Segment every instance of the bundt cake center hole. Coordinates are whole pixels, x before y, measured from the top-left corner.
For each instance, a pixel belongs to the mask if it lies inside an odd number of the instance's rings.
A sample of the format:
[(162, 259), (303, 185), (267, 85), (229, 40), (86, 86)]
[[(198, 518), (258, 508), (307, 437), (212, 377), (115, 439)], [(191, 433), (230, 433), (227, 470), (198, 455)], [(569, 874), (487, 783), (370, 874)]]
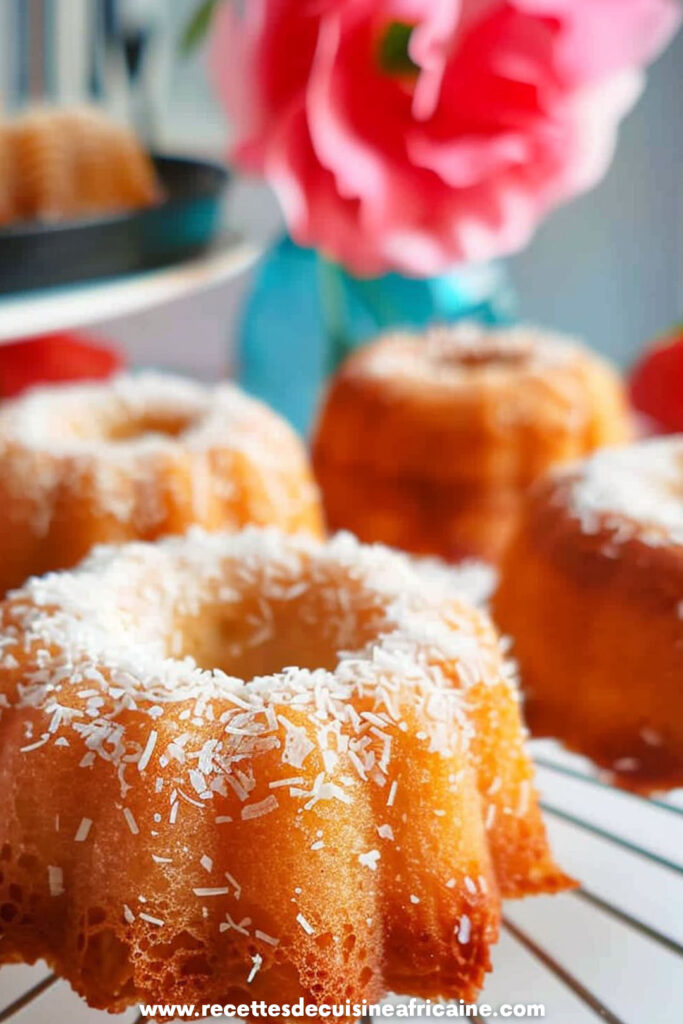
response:
[(422, 344), (427, 357), (436, 370), (456, 370), (495, 367), (503, 369), (520, 367), (529, 362), (535, 352), (532, 339), (524, 335), (507, 332), (499, 333), (488, 333), (475, 325), (463, 326), (454, 330), (447, 327), (434, 329), (428, 333)]
[(197, 630), (193, 629), (185, 632), (185, 653), (190, 654), (201, 668), (209, 670), (219, 669), (227, 674), (247, 681), (255, 677), (277, 674), (289, 667), (334, 669), (338, 662), (338, 651), (331, 637), (291, 620), (286, 625), (284, 619), (259, 622), (246, 618), (217, 614), (205, 618)]
[(156, 413), (151, 412), (140, 416), (127, 418), (108, 425), (106, 431), (106, 439), (111, 442), (126, 442), (142, 438), (147, 435), (161, 435), (173, 438), (185, 433), (193, 424), (194, 417), (187, 415)]
[(377, 618), (371, 615), (361, 618), (341, 608), (334, 612), (317, 597), (307, 596), (301, 599), (277, 601), (254, 598), (240, 602), (238, 606), (215, 605), (183, 623), (179, 635), (181, 649), (173, 651), (174, 655), (191, 656), (199, 667), (206, 670), (219, 670), (231, 676), (248, 681), (256, 677), (274, 675), (288, 668), (336, 670), (342, 651), (360, 649), (378, 633)]
[(492, 366), (499, 366), (503, 368), (513, 368), (521, 366), (528, 362), (531, 354), (531, 346), (523, 341), (497, 341), (493, 339), (480, 339), (469, 344), (465, 343), (440, 346), (440, 350), (436, 354), (436, 362), (443, 366), (460, 367), (476, 369)]

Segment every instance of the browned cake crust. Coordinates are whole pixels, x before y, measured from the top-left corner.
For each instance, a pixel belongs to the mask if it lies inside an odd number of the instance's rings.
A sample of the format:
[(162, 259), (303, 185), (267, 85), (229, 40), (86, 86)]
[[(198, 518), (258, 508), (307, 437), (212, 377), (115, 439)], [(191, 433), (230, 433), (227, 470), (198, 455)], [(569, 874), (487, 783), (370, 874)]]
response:
[(525, 713), (534, 734), (555, 736), (611, 771), (619, 783), (645, 791), (683, 785), (683, 440), (654, 441), (599, 455), (580, 468), (556, 475), (532, 489), (521, 524), (503, 563), (500, 588), (494, 599), (494, 614), (502, 629), (513, 637), (526, 693)]
[(473, 555), (497, 561), (515, 524), (521, 498), (528, 485), (552, 465), (574, 459), (602, 445), (627, 439), (629, 428), (622, 386), (615, 372), (606, 363), (576, 343), (525, 328), (491, 331), (468, 324), (432, 330), (423, 337), (404, 334), (387, 336), (353, 354), (333, 380), (322, 407), (314, 437), (313, 456), (330, 529), (349, 528), (365, 541), (379, 541), (414, 552), (435, 554), (450, 560)]

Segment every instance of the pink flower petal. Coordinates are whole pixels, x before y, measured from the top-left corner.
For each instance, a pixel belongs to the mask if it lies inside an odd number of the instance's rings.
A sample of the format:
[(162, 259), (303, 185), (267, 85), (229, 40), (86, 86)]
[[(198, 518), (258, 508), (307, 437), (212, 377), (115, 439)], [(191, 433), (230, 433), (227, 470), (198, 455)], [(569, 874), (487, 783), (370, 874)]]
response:
[[(374, 275), (393, 269), (413, 275), (434, 275), (459, 262), (487, 260), (526, 245), (539, 221), (555, 206), (597, 182), (612, 159), (620, 121), (638, 97), (644, 67), (661, 49), (680, 23), (681, 8), (674, 0), (244, 0), (245, 16), (237, 17), (234, 6), (226, 3), (218, 16), (211, 52), (212, 74), (236, 130), (235, 158), (242, 167), (265, 174), (277, 190), (292, 236), (302, 244), (315, 246), (359, 275)], [(416, 73), (391, 72), (382, 66), (379, 55), (384, 36), (397, 21), (413, 27), (407, 46)]]

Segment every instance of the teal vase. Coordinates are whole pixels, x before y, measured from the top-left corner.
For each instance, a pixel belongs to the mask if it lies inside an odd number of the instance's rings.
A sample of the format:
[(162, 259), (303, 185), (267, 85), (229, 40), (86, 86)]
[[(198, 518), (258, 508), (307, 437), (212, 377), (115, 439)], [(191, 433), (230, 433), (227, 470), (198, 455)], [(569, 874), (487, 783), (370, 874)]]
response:
[(429, 279), (412, 279), (393, 273), (374, 279), (357, 279), (312, 251), (297, 246), (286, 236), (271, 248), (260, 264), (241, 319), (239, 335), (239, 377), (246, 390), (264, 400), (286, 417), (299, 432), (307, 434), (325, 379), (355, 346), (390, 328), (421, 328), (434, 321), (449, 322), (467, 318), (491, 324), (511, 322), (515, 313), (514, 295), (503, 265), (495, 264), (460, 268), (452, 273)]

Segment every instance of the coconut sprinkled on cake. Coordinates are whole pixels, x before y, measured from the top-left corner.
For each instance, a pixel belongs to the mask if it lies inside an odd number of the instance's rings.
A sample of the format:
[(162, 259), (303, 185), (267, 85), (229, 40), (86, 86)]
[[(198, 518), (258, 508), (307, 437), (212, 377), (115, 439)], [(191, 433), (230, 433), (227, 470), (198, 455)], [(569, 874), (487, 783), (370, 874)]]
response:
[(683, 545), (683, 436), (645, 441), (623, 448), (603, 450), (584, 462), (578, 471), (574, 468), (566, 471), (575, 476), (571, 488), (570, 503), (572, 512), (580, 521), (585, 534), (595, 534), (607, 528), (614, 543), (636, 537), (652, 545), (670, 544)]
[[(515, 718), (514, 692), (490, 620), (460, 599), (456, 573), (431, 574), (408, 557), (340, 535), (326, 543), (252, 527), (239, 534), (210, 534), (194, 527), (185, 537), (97, 548), (77, 569), (32, 579), (0, 604), (0, 719), (13, 774), (7, 806), (31, 804), (34, 783), (56, 797), (35, 819), (48, 830), (48, 847), (38, 872), (47, 907), (79, 916), (85, 864), (102, 873), (92, 915), (94, 935), (106, 929), (150, 969), (135, 993), (159, 982), (155, 964), (183, 979), (205, 950), (216, 959), (224, 991), (226, 963), (244, 986), (280, 964), (309, 962), (311, 950), (351, 949), (350, 935), (381, 935), (390, 909), (421, 928), (439, 902), (439, 943), (448, 932), (452, 950), (471, 941), (482, 942), (497, 916), (497, 889), (485, 844), (500, 843), (508, 857), (507, 830), (526, 847), (529, 823), (519, 819), (519, 784), (531, 773)], [(21, 850), (31, 848), (21, 821), (7, 838)], [(349, 904), (336, 906), (340, 872), (348, 879)], [(498, 780), (497, 815), (487, 807), (494, 776)], [(425, 867), (412, 846), (424, 828)], [(490, 833), (468, 826), (468, 815), (479, 815)], [(386, 911), (382, 902), (395, 874), (398, 884)], [(482, 918), (484, 884), (493, 890)], [(53, 839), (54, 812), (61, 814), (58, 839)], [(474, 890), (462, 880), (467, 872), (479, 880)], [(344, 985), (354, 962), (344, 955)], [(367, 975), (365, 952), (355, 968)], [(315, 960), (316, 977), (329, 952)], [(181, 956), (167, 955), (177, 943)]]
[(477, 607), (486, 608), (498, 584), (498, 570), (491, 564), (475, 559), (466, 559), (455, 565), (447, 563), (440, 559), (432, 557), (414, 557), (414, 566), (428, 582), (430, 587), (439, 588), (445, 595), (449, 594)]
[[(186, 475), (196, 521), (203, 521), (208, 501), (229, 502), (234, 492), (230, 466), (237, 460), (259, 467), (259, 485), (274, 506), (290, 500), (287, 475), (300, 451), (290, 427), (267, 407), (228, 382), (212, 387), (178, 377), (151, 372), (116, 378), (109, 382), (42, 387), (3, 405), (0, 415), (0, 450), (6, 491), (15, 496), (22, 518), (29, 517), (37, 534), (47, 533), (57, 502), (83, 495), (100, 513), (134, 525), (142, 533), (163, 520), (165, 488), (174, 488), (173, 471)], [(311, 500), (315, 489), (309, 484)]]
[[(139, 543), (97, 549), (78, 570), (32, 579), (4, 606), (1, 665), (10, 706), (40, 709), (47, 718), (47, 732), (37, 741), (27, 736), (28, 748), (65, 738), (82, 746), (84, 767), (101, 757), (117, 766), (123, 798), (155, 764), (174, 773), (170, 812), (177, 819), (179, 800), (207, 809), (227, 785), (239, 796), (243, 821), (272, 813), (284, 793), (310, 811), (319, 801), (349, 801), (348, 789), (361, 780), (387, 787), (389, 805), (394, 797), (391, 732), (409, 710), (418, 709), (424, 746), (445, 755), (469, 741), (470, 727), (463, 703), (468, 686), (501, 677), (497, 646), (476, 613), (451, 600), (444, 618), (443, 589), (430, 596), (424, 579), (407, 558), (379, 547), (364, 547), (346, 534), (323, 546), (302, 538), (288, 539), (276, 531), (250, 529), (239, 535), (209, 535), (199, 530), (152, 545)], [(208, 628), (217, 609), (245, 609), (258, 593), (257, 609), (241, 643), (247, 651), (274, 639), (273, 609), (278, 603), (301, 602), (305, 619), (308, 591), (318, 593), (335, 649), (336, 666), (317, 668), (286, 667), (271, 675), (237, 679), (219, 668), (201, 667), (190, 653), (183, 656), (182, 623)], [(261, 779), (270, 790), (253, 797), (260, 755), (279, 749), (283, 779)], [(315, 749), (326, 767), (311, 784), (296, 774)], [(346, 782), (327, 777), (342, 757), (349, 768)], [(122, 814), (133, 835), (141, 826), (126, 806)], [(460, 690), (444, 677), (444, 662), (460, 680)], [(363, 622), (372, 621), (371, 636), (365, 640)], [(248, 774), (240, 769), (245, 757), (252, 760)]]

